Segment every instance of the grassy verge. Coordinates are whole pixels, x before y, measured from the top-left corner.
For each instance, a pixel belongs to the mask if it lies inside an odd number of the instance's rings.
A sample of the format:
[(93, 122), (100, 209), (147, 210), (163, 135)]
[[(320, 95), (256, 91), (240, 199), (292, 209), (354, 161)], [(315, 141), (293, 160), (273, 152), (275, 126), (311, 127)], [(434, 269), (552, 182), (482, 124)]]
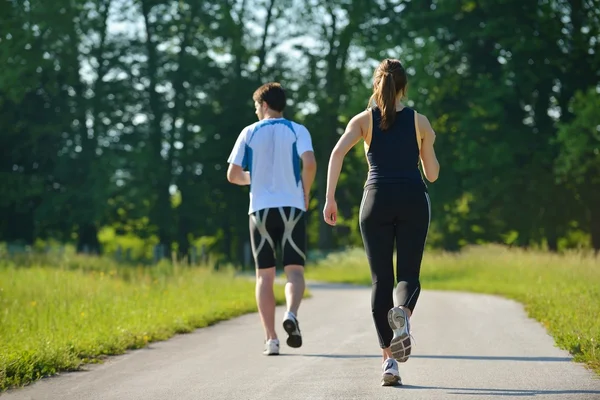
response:
[[(150, 267), (122, 267), (105, 260), (78, 257), (44, 266), (30, 260), (17, 265), (0, 260), (0, 391), (27, 383), (58, 372), (77, 369), (84, 363), (99, 361), (103, 356), (123, 353), (129, 349), (140, 348), (153, 341), (166, 339), (177, 333), (182, 333), (255, 310), (254, 283), (246, 278), (236, 276), (233, 270), (216, 272), (203, 268), (178, 267), (166, 264)], [(277, 285), (276, 296), (280, 305), (284, 300), (283, 287)]]
[[(470, 248), (458, 254), (428, 252), (424, 258), (422, 268), (422, 285), (424, 289), (457, 290), (501, 295), (523, 303), (529, 315), (542, 323), (553, 337), (559, 347), (569, 351), (577, 361), (584, 362), (600, 375), (600, 258), (579, 254), (560, 255), (538, 252), (530, 252), (493, 246)], [(330, 256), (307, 269), (307, 278), (323, 281), (371, 285), (371, 278), (367, 262), (362, 249)]]

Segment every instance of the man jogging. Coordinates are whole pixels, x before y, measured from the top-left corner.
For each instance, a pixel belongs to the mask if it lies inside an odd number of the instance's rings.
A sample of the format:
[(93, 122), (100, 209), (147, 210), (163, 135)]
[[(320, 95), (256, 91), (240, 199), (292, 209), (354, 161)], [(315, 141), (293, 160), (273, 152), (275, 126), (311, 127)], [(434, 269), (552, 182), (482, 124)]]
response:
[(253, 94), (254, 104), (259, 121), (244, 128), (238, 137), (228, 160), (227, 180), (236, 185), (250, 185), (250, 202), (249, 207), (251, 244), (256, 270), (256, 299), (266, 338), (264, 355), (279, 355), (279, 341), (274, 325), (276, 304), (273, 287), (276, 269), (275, 251), (280, 249), (287, 279), (285, 290), (287, 308), (283, 320), (283, 326), (288, 335), (287, 344), (295, 349), (302, 345), (302, 338), (297, 317), (299, 306), (305, 290), (304, 271), (306, 256), (306, 226), (305, 213), (308, 207), (309, 195), (316, 173), (316, 165), (310, 133), (304, 126), (284, 118), (282, 114), (286, 104), (285, 92), (279, 83), (271, 82), (259, 87)]

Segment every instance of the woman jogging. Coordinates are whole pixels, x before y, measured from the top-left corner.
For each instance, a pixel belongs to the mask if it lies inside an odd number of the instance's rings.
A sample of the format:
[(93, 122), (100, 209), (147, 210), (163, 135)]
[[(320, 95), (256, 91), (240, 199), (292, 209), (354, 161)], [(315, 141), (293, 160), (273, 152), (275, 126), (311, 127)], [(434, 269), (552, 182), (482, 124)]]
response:
[[(383, 351), (382, 385), (386, 386), (402, 384), (398, 369), (398, 362), (406, 362), (411, 352), (410, 326), (409, 321), (420, 293), (420, 268), (430, 221), (430, 202), (426, 185), (417, 166), (420, 160), (427, 181), (433, 182), (438, 178), (439, 166), (434, 149), (435, 134), (427, 118), (401, 103), (406, 91), (407, 75), (400, 61), (386, 58), (375, 70), (373, 82), (373, 94), (369, 102), (369, 108), (353, 117), (333, 150), (329, 161), (326, 202), (323, 212), (324, 219), (330, 225), (335, 225), (337, 220), (337, 205), (335, 199), (335, 191), (345, 155), (362, 137), (369, 169), (360, 208), (360, 229), (372, 276), (372, 313), (380, 345)], [(394, 244), (396, 248), (396, 274), (398, 283), (395, 290), (395, 307), (394, 302), (394, 275), (393, 264)]]

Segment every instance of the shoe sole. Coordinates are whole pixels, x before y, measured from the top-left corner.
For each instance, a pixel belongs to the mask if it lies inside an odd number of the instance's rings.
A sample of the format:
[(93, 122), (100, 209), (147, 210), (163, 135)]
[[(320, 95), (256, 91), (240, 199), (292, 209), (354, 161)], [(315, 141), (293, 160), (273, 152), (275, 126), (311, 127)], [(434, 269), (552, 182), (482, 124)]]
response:
[(279, 352), (273, 353), (263, 352), (263, 355), (268, 356), (275, 356), (279, 355)]
[(284, 330), (288, 333), (287, 345), (293, 348), (298, 348), (302, 346), (302, 339), (301, 335), (294, 333), (299, 330), (296, 322), (290, 319), (283, 320), (283, 326)]
[(394, 334), (390, 344), (390, 349), (392, 353), (392, 357), (401, 363), (406, 362), (411, 354), (411, 346), (412, 348), (411, 340), (406, 322), (404, 311), (394, 306), (388, 313), (388, 322)]
[(402, 384), (400, 376), (395, 375), (391, 374), (384, 374), (382, 378), (381, 386), (401, 386)]

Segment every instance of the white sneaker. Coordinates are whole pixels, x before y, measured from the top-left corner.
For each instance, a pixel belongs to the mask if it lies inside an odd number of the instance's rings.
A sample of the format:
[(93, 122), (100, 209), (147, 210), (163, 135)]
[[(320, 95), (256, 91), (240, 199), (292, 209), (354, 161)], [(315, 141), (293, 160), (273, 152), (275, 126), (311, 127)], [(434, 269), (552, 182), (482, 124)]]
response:
[(286, 311), (284, 315), (283, 324), (284, 329), (288, 334), (287, 345), (293, 348), (298, 348), (302, 346), (302, 337), (301, 335), (298, 321), (294, 314), (288, 311)]
[(394, 334), (390, 346), (393, 358), (399, 362), (406, 362), (411, 354), (412, 345), (410, 331), (410, 322), (404, 310), (398, 307), (393, 307), (388, 313), (388, 322)]
[(279, 341), (278, 339), (270, 339), (265, 342), (265, 349), (262, 354), (269, 356), (274, 355), (279, 355), (279, 350), (280, 346)]
[(384, 362), (382, 366), (382, 371), (383, 369), (381, 384), (383, 386), (391, 386), (402, 385), (401, 377), (400, 377), (398, 369), (398, 364), (396, 360), (391, 358), (387, 358)]

